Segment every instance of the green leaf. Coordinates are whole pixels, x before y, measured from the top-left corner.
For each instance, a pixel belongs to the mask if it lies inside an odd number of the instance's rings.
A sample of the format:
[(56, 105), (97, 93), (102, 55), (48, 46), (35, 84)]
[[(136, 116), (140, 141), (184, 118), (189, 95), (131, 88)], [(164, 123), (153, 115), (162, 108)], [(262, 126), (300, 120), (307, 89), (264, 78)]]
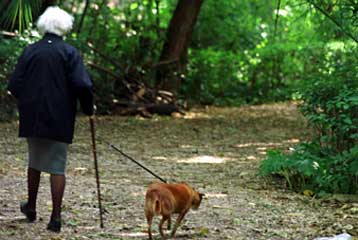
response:
[(133, 2), (135, 3), (131, 3), (130, 6), (130, 10), (134, 10), (138, 8), (139, 6), (137, 2)]

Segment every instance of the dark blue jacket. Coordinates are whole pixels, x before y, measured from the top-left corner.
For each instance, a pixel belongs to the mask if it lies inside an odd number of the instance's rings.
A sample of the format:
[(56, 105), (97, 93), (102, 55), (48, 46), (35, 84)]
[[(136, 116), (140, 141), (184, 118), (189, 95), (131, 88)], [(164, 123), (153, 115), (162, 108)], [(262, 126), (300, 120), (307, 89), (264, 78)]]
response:
[(83, 111), (86, 115), (93, 115), (93, 100), (92, 81), (84, 66), (78, 50), (64, 42), (61, 37), (53, 34), (46, 34), (41, 40), (28, 46), (20, 57), (8, 85), (8, 89), (18, 100), (18, 105), (20, 117), (20, 124), (19, 137), (31, 137), (44, 138), (68, 143), (72, 143), (76, 111), (77, 99), (79, 100)]

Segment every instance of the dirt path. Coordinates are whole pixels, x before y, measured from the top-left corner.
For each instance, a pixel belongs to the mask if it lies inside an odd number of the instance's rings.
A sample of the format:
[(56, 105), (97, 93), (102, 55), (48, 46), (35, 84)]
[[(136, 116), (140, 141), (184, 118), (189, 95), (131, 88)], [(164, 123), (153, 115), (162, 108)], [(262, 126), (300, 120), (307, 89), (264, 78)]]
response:
[[(239, 108), (211, 108), (192, 111), (184, 118), (155, 117), (151, 119), (116, 117), (103, 117), (98, 120), (98, 133), (104, 138), (111, 141), (125, 152), (146, 165), (166, 179), (188, 182), (207, 195), (199, 211), (190, 211), (178, 232), (177, 239), (307, 239), (348, 231), (353, 235), (358, 236), (358, 228), (357, 205), (353, 203), (320, 202), (299, 194), (279, 189), (277, 185), (257, 176), (258, 167), (268, 150), (274, 148), (287, 149), (299, 141), (308, 137), (307, 128), (295, 105), (286, 103)], [(48, 176), (43, 175), (38, 204), (39, 221), (32, 224), (27, 224), (18, 209), (19, 201), (26, 199), (26, 142), (16, 137), (16, 123), (0, 124), (0, 239), (146, 239), (146, 223), (143, 210), (144, 195), (146, 187), (154, 178), (101, 143), (98, 147), (102, 185), (103, 203), (106, 210), (104, 230), (99, 228), (92, 157), (90, 147), (90, 137), (86, 118), (80, 118), (78, 122), (75, 142), (70, 149), (63, 217), (65, 224), (61, 234), (52, 234), (45, 230), (49, 217), (51, 206)]]

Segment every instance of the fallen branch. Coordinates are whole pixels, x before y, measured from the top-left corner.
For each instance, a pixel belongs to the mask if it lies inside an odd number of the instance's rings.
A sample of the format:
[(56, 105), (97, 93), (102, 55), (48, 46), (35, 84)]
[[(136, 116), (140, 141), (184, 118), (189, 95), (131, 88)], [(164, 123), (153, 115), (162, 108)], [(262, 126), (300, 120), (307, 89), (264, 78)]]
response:
[(115, 73), (109, 69), (102, 66), (96, 64), (92, 62), (86, 62), (89, 66), (94, 68), (107, 74), (116, 79), (119, 79), (119, 76)]
[(139, 114), (145, 117), (151, 117), (151, 114), (166, 115), (170, 115), (175, 112), (177, 112), (183, 115), (185, 115), (184, 111), (179, 108), (175, 103), (147, 103), (147, 104), (128, 101), (129, 102), (119, 101), (118, 104), (117, 112), (121, 115), (132, 115)]
[(120, 79), (122, 83), (130, 92), (135, 94), (136, 93), (132, 91), (130, 87), (130, 84), (126, 81), (125, 80), (120, 78), (121, 77), (115, 74), (117, 73), (115, 73), (109, 69), (102, 66), (96, 64), (92, 62), (87, 62), (87, 66), (88, 65), (92, 67), (109, 75), (113, 78), (117, 80), (119, 80)]
[(0, 31), (1, 35), (9, 37), (15, 37), (18, 35), (16, 33), (12, 32), (4, 31)]
[(88, 42), (87, 45), (88, 48), (92, 50), (99, 55), (104, 59), (111, 63), (112, 64), (117, 67), (123, 72), (123, 66), (122, 66), (116, 61), (110, 57), (108, 56), (98, 49), (94, 47), (92, 43)]

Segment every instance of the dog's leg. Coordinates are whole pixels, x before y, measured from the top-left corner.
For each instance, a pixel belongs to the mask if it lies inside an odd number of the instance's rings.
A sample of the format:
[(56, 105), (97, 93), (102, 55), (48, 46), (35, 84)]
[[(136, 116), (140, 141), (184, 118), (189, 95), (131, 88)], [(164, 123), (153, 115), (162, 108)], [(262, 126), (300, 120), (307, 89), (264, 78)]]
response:
[(186, 209), (180, 213), (177, 219), (171, 234), (171, 238), (174, 238), (176, 231), (179, 226), (181, 222), (185, 216), (189, 209)]
[(166, 229), (170, 230), (171, 228), (171, 216), (169, 216), (168, 221), (168, 228)]
[(148, 230), (149, 240), (152, 240), (152, 236), (151, 227), (152, 223), (153, 215), (149, 213), (146, 213), (146, 215), (148, 226)]
[(170, 219), (170, 216), (164, 215), (163, 216), (159, 224), (159, 231), (162, 237), (162, 240), (165, 240), (166, 239), (163, 231), (163, 225), (166, 220)]

